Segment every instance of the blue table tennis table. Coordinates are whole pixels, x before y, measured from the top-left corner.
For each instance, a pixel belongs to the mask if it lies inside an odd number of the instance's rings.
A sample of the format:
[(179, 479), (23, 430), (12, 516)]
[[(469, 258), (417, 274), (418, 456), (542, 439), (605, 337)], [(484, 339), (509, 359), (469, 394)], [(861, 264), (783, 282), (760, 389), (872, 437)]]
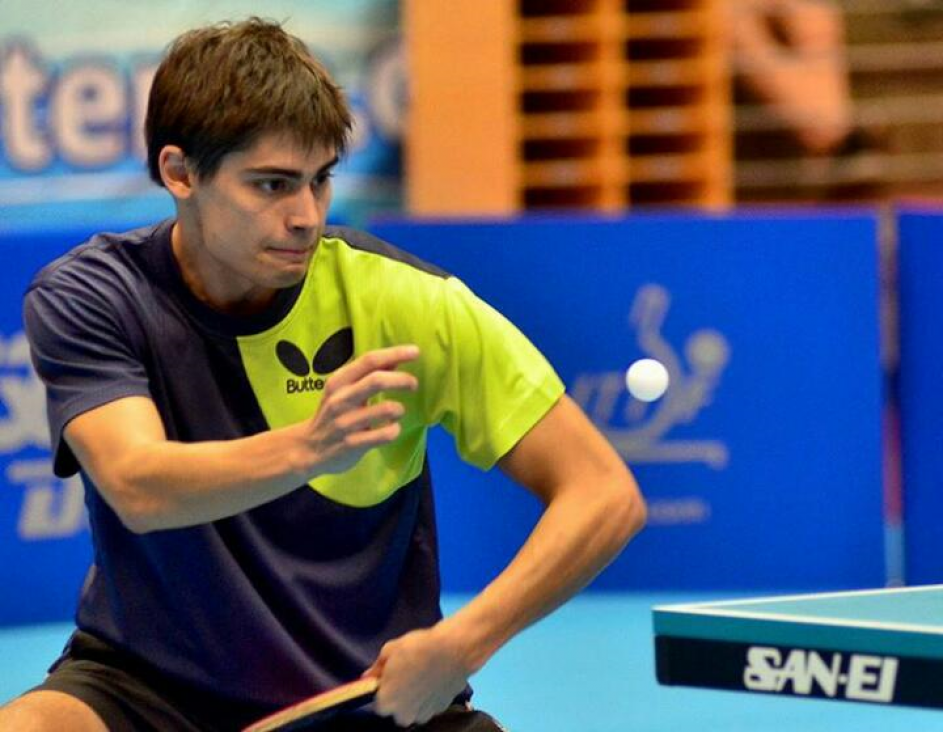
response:
[(664, 605), (653, 608), (656, 673), (661, 684), (896, 705), (943, 708), (943, 585), (799, 595), (705, 603)]

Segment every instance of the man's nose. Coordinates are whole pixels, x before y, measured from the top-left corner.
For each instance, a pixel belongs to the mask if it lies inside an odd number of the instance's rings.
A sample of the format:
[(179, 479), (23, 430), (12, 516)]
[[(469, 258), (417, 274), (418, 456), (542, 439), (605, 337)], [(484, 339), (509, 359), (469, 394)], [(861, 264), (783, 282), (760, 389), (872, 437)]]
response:
[(322, 212), (317, 195), (310, 187), (303, 187), (294, 198), (288, 221), (289, 228), (295, 231), (303, 231), (317, 228), (321, 221)]

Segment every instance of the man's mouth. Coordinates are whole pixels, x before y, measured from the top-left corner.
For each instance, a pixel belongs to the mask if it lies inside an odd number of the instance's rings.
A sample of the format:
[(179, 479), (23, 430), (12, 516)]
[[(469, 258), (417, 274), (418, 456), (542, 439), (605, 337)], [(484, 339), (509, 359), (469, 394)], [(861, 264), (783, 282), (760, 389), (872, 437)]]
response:
[(270, 247), (267, 250), (271, 255), (279, 259), (295, 262), (303, 261), (309, 257), (312, 250), (311, 248)]

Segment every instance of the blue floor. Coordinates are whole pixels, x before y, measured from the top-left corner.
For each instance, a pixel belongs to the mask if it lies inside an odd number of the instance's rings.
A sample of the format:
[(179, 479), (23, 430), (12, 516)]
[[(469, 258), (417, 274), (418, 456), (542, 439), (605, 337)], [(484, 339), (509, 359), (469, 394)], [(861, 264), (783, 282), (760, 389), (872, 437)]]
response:
[[(683, 732), (694, 729), (700, 732), (930, 732), (943, 731), (943, 712), (666, 687), (659, 687), (654, 680), (650, 609), (653, 604), (717, 599), (686, 595), (584, 595), (511, 642), (474, 680), (477, 704), (497, 716), (513, 732)], [(69, 630), (67, 625), (0, 630), (0, 700), (7, 700), (40, 679), (50, 659), (57, 654)], [(446, 611), (454, 610), (465, 598), (447, 597)]]

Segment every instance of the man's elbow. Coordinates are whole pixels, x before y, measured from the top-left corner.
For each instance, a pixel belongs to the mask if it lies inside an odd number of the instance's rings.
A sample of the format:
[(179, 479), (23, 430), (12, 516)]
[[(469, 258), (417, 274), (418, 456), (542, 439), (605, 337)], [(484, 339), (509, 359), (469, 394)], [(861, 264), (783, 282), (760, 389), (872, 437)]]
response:
[(644, 528), (647, 518), (647, 506), (636, 482), (627, 470), (611, 483), (613, 487), (609, 494), (609, 498), (606, 512), (610, 524), (614, 529), (616, 541), (623, 546)]
[(134, 534), (141, 535), (149, 533), (165, 528), (157, 514), (153, 512), (148, 512), (147, 511), (127, 511), (118, 514), (119, 518), (126, 529)]
[(636, 485), (631, 499), (632, 513), (631, 524), (632, 529), (630, 537), (638, 533), (645, 527), (648, 517), (648, 512), (647, 505)]
[(124, 527), (134, 534), (142, 535), (165, 528), (163, 517), (151, 501), (141, 500), (124, 500), (120, 506), (112, 506)]
[(126, 529), (135, 534), (144, 534), (164, 528), (164, 517), (159, 505), (149, 493), (138, 486), (130, 478), (111, 475), (97, 484), (99, 493)]

